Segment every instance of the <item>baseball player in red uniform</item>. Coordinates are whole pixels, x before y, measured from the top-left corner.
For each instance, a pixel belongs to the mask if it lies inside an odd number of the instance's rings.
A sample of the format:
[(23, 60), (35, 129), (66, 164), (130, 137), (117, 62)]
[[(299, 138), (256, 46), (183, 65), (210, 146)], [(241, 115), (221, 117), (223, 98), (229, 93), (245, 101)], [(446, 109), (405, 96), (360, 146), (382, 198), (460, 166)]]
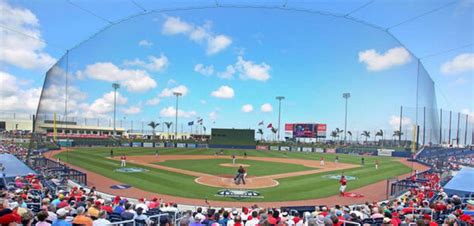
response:
[(339, 183), (340, 181), (340, 196), (344, 196), (344, 194), (347, 184), (347, 180), (344, 175), (341, 175), (340, 179)]
[(124, 155), (122, 155), (120, 159), (121, 159), (121, 167), (126, 167), (126, 156)]

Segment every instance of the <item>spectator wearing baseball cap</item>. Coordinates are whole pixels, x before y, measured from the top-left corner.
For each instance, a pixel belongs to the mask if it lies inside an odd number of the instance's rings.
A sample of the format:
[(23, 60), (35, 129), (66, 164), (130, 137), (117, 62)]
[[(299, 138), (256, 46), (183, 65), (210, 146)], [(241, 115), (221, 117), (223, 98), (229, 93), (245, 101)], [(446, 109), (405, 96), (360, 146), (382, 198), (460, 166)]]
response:
[(86, 216), (84, 207), (78, 207), (76, 211), (77, 211), (77, 215), (73, 220), (73, 224), (76, 224), (88, 226), (93, 226), (93, 221), (90, 217)]
[(254, 210), (255, 211), (252, 211), (251, 215), (251, 219), (246, 222), (245, 225), (246, 226), (254, 226), (258, 225), (259, 221), (258, 216), (258, 212)]
[(54, 221), (53, 222), (52, 226), (72, 226), (71, 222), (66, 221), (66, 218), (68, 214), (68, 211), (65, 209), (60, 209), (56, 212), (57, 216), (57, 219)]
[(87, 213), (90, 217), (94, 220), (98, 219), (100, 210), (101, 208), (101, 202), (99, 201), (95, 201), (93, 205), (92, 206), (88, 208)]
[(145, 213), (147, 212), (149, 208), (148, 207), (145, 203), (145, 199), (144, 198), (140, 198), (138, 201), (138, 204), (136, 204), (136, 209), (141, 208), (142, 208), (144, 214)]

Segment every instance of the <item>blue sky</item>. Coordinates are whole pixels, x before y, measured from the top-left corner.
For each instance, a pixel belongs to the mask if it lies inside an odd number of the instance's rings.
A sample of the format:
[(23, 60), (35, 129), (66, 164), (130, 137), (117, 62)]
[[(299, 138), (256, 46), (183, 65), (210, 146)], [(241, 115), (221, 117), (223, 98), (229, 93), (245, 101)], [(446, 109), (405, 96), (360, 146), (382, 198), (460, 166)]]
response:
[[(405, 46), (400, 44), (385, 32), (344, 18), (276, 9), (218, 8), (150, 13), (113, 25), (93, 38), (70, 50), (68, 69), (71, 74), (69, 112), (76, 117), (92, 117), (107, 118), (111, 116), (110, 94), (112, 81), (122, 84), (119, 99), (119, 118), (138, 120), (173, 120), (175, 99), (169, 95), (173, 90), (186, 93), (180, 100), (180, 122), (186, 122), (202, 117), (207, 125), (216, 127), (255, 128), (259, 121), (276, 124), (278, 104), (274, 96), (284, 95), (282, 122), (316, 122), (327, 123), (330, 129), (344, 126), (344, 107), (343, 92), (350, 92), (348, 127), (354, 130), (393, 129), (397, 125), (399, 105), (407, 106), (406, 124), (416, 121), (413, 109), (416, 105), (416, 86), (417, 58), (473, 43), (474, 37), (474, 5), (472, 1), (460, 1), (431, 14), (389, 29)], [(18, 49), (31, 57), (30, 61), (21, 60), (16, 53), (5, 52), (0, 60), (0, 70), (3, 74), (2, 94), (5, 99), (1, 105), (4, 110), (33, 112), (45, 71), (69, 49), (107, 25), (105, 21), (90, 14), (65, 1), (1, 1), (2, 10), (7, 13), (1, 21), (3, 26), (42, 38), (43, 43), (4, 28), (0, 31), (9, 36), (2, 41), (7, 49)], [(472, 46), (422, 59), (423, 64), (435, 82), (438, 107), (471, 114), (474, 110), (473, 92), (474, 56)], [(398, 2), (377, 1), (349, 15), (382, 27), (387, 28), (430, 10), (446, 5), (447, 1), (402, 1)], [(103, 1), (97, 2), (72, 0), (73, 3), (107, 20), (115, 22), (129, 15), (139, 13), (141, 9), (129, 1)], [(290, 1), (286, 4), (288, 8), (305, 8), (345, 14), (362, 5), (367, 1), (337, 1), (331, 4), (320, 1)], [(160, 7), (153, 1), (135, 0), (142, 8), (150, 9), (181, 7), (192, 5), (214, 5), (214, 1), (191, 2), (185, 1)], [(52, 111), (60, 111), (63, 98), (53, 94), (46, 104)], [(421, 89), (419, 107), (426, 105), (422, 100), (430, 98), (430, 89)], [(49, 86), (51, 94), (63, 91), (52, 82)], [(272, 5), (278, 3), (269, 1), (251, 2), (255, 5)], [(55, 68), (65, 70), (65, 63)], [(222, 6), (232, 1), (220, 1)], [(23, 101), (28, 104), (14, 104)]]

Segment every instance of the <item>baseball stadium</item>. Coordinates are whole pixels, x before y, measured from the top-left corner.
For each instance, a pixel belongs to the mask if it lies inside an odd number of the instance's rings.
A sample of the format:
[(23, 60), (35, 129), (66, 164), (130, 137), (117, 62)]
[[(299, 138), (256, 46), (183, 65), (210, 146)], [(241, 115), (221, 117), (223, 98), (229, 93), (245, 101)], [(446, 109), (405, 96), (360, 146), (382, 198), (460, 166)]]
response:
[(157, 2), (145, 0), (87, 1), (80, 0), (34, 1), (0, 0), (0, 168), (1, 172), (0, 225), (83, 225), (244, 226), (277, 225), (474, 225), (474, 51), (474, 5), (472, 1), (313, 1), (246, 1), (218, 0)]

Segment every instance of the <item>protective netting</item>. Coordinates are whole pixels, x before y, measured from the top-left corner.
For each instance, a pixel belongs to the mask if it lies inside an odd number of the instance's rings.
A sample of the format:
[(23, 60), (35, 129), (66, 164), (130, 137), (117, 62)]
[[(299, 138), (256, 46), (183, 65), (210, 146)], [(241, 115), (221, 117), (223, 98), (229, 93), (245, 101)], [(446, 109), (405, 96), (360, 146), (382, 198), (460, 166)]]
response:
[[(433, 144), (446, 143), (446, 112), (440, 120), (440, 111), (437, 106), (434, 83), (421, 63), (394, 37), (382, 29), (354, 20), (304, 9), (294, 10), (270, 6), (268, 2), (263, 2), (256, 7), (230, 7), (220, 0), (217, 8), (212, 0), (207, 7), (146, 12), (126, 19), (107, 27), (67, 52), (46, 75), (35, 123), (35, 131), (45, 140), (55, 137), (73, 137), (78, 134), (86, 135), (109, 136), (115, 133), (120, 135), (161, 133), (167, 135), (160, 138), (169, 138), (171, 133), (190, 134), (210, 132), (211, 127), (244, 128), (256, 128), (259, 121), (277, 123), (276, 103), (274, 97), (253, 104), (272, 103), (274, 107), (273, 113), (260, 113), (257, 117), (246, 114), (236, 115), (241, 111), (240, 106), (260, 95), (284, 95), (282, 123), (303, 122), (319, 122), (328, 124), (328, 139), (331, 130), (344, 127), (344, 101), (341, 93), (350, 92), (347, 130), (351, 132), (350, 140), (418, 140), (420, 144)], [(390, 50), (397, 51), (404, 56), (404, 61), (391, 67), (371, 65), (370, 61), (375, 52), (381, 54)], [(245, 65), (270, 65), (269, 79), (263, 82), (246, 75)], [(460, 115), (460, 128), (450, 138), (459, 137), (460, 144), (472, 142), (472, 119), (465, 128), (466, 115)], [(222, 51), (210, 45), (213, 40), (234, 32), (242, 33), (239, 40), (233, 40), (232, 47)], [(235, 91), (236, 100), (218, 100), (209, 94), (222, 85), (232, 86)], [(193, 69), (199, 62), (215, 66), (214, 75), (204, 76), (197, 74)], [(178, 124), (175, 121), (175, 97), (170, 92), (181, 85), (186, 86), (186, 93), (179, 98)], [(186, 24), (174, 31), (164, 32), (164, 27), (170, 18)], [(232, 80), (222, 79), (227, 65), (232, 65), (236, 71)], [(250, 46), (238, 46), (250, 40), (254, 40)], [(285, 55), (277, 61), (268, 56)], [(363, 131), (370, 131), (371, 137), (362, 136)], [(148, 124), (153, 121), (160, 124), (154, 128)], [(114, 93), (113, 83), (120, 85)], [(250, 83), (255, 85), (250, 89), (245, 89)], [(281, 33), (296, 35), (289, 38)], [(168, 65), (160, 69), (160, 62)], [(114, 102), (116, 107), (116, 116), (114, 121)], [(222, 59), (227, 63), (217, 65)], [(141, 40), (153, 40), (147, 43)]]

